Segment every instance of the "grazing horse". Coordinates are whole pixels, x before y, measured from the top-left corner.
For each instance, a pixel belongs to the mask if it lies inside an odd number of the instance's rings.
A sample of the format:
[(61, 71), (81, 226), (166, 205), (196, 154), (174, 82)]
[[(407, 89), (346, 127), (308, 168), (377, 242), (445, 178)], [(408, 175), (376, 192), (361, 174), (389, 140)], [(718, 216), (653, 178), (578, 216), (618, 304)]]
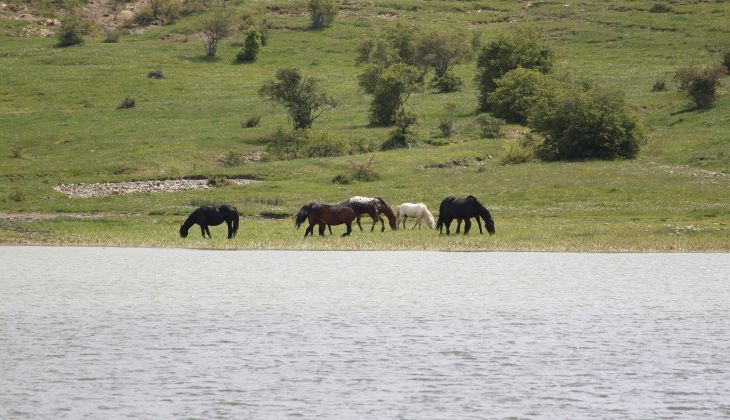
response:
[(407, 217), (417, 218), (412, 228), (413, 230), (417, 226), (421, 229), (421, 222), (425, 217), (428, 228), (433, 229), (435, 225), (435, 221), (433, 216), (424, 203), (419, 203), (415, 204), (409, 203), (402, 203), (396, 210), (397, 223), (399, 226), (402, 220), (403, 228), (405, 230)]
[(305, 238), (309, 235), (313, 235), (313, 229), (315, 225), (319, 225), (319, 235), (324, 236), (325, 227), (333, 225), (345, 224), (347, 230), (342, 236), (348, 236), (352, 231), (352, 222), (357, 216), (356, 212), (352, 208), (342, 205), (330, 205), (315, 203), (311, 203), (302, 207), (295, 217), (295, 225), (298, 229), (305, 220), (309, 220), (309, 225), (305, 231)]
[(371, 233), (376, 225), (379, 220), (381, 224), (381, 232), (385, 232), (385, 226), (380, 214), (385, 214), (389, 221), (389, 224), (392, 230), (396, 230), (398, 226), (395, 214), (393, 212), (381, 197), (367, 197), (355, 196), (340, 204), (353, 208), (357, 214), (357, 224), (362, 231), (363, 229), (360, 222), (360, 216), (363, 214), (367, 214), (373, 219), (373, 223), (371, 227)]
[(495, 233), (494, 222), (489, 211), (473, 196), (470, 195), (464, 198), (459, 198), (452, 196), (446, 197), (440, 204), (439, 216), (437, 226), (439, 233), (442, 233), (442, 228), (445, 224), (447, 236), (450, 232), (450, 225), (453, 219), (457, 219), (457, 228), (456, 233), (459, 233), (460, 227), (462, 219), (465, 223), (464, 235), (468, 233), (471, 227), (471, 223), (470, 218), (475, 217), (481, 234), (483, 232), (480, 221), (480, 217), (484, 219), (486, 228), (490, 235)]
[(239, 224), (239, 213), (235, 207), (228, 205), (224, 205), (217, 207), (200, 207), (193, 211), (192, 213), (180, 227), (180, 236), (184, 238), (188, 236), (188, 231), (193, 224), (199, 224), (203, 238), (205, 238), (206, 232), (210, 239), (211, 235), (208, 226), (215, 226), (219, 225), (225, 221), (228, 227), (228, 239), (233, 238), (237, 232)]

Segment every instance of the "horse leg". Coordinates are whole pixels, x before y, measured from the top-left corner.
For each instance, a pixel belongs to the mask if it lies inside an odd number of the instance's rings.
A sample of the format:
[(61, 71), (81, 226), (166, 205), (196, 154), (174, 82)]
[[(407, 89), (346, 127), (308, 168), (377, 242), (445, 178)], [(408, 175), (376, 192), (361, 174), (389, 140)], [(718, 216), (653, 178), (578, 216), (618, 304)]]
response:
[(202, 237), (205, 238), (205, 229), (204, 225), (201, 224), (200, 226)]
[(471, 227), (471, 223), (470, 218), (466, 218), (464, 224), (465, 228), (464, 229), (464, 235), (468, 234), (469, 231)]
[(446, 220), (444, 224), (445, 224), (446, 228), (446, 235), (450, 235), (450, 227), (452, 220)]
[(320, 236), (324, 236), (325, 228), (326, 227), (324, 223), (320, 223), (319, 226), (319, 234)]
[(360, 221), (361, 216), (359, 214), (356, 219), (357, 224), (361, 231), (363, 231), (363, 230), (361, 223), (361, 219)]
[(457, 225), (456, 234), (459, 234), (460, 233), (460, 229), (462, 221), (462, 219), (457, 219)]
[(482, 226), (481, 224), (481, 220), (479, 215), (475, 216), (477, 226), (479, 227), (480, 234), (483, 234)]
[(209, 228), (209, 226), (207, 225), (205, 225), (205, 229), (209, 238), (212, 238)]
[(346, 232), (341, 236), (344, 237), (348, 236), (350, 235), (352, 230), (351, 226), (351, 222), (345, 223), (346, 225)]
[(226, 222), (228, 229), (228, 239), (231, 239), (233, 236), (233, 229), (232, 222), (230, 221), (226, 221)]
[(312, 234), (313, 236), (313, 228), (314, 224), (310, 223), (310, 224), (305, 231), (305, 236), (304, 234), (305, 239), (308, 235)]
[(371, 229), (371, 233), (374, 229), (374, 228), (378, 221), (380, 221), (381, 225), (381, 232), (384, 232), (385, 230), (384, 222), (382, 218), (378, 215), (377, 217), (378, 218), (373, 220), (373, 223)]
[(332, 232), (331, 225), (327, 225), (327, 227), (329, 231), (330, 235), (332, 235)]
[(405, 215), (403, 217), (403, 229), (406, 229), (406, 222), (408, 217), (409, 216)]

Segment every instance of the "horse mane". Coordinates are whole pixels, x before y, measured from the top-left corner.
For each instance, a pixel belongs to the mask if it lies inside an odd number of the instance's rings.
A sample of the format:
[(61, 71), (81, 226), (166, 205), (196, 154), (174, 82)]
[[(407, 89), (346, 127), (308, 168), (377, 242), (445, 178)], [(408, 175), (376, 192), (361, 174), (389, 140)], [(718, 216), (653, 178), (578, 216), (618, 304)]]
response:
[(314, 206), (318, 204), (319, 203), (312, 202), (301, 207), (300, 210), (295, 217), (295, 225), (297, 229), (301, 226), (301, 225), (308, 217), (309, 213)]
[(198, 213), (201, 208), (199, 206), (199, 208), (195, 210), (189, 215), (181, 226), (181, 231), (183, 231), (187, 233), (190, 227), (196, 223), (196, 218)]

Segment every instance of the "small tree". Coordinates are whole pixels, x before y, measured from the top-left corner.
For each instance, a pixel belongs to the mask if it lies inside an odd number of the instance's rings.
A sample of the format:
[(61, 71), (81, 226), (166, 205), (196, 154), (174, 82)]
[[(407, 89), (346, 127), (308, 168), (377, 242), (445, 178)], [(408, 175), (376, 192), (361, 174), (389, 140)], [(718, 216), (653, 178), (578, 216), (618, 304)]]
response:
[(716, 94), (717, 88), (720, 84), (720, 79), (728, 72), (724, 66), (718, 65), (701, 67), (691, 66), (680, 68), (675, 74), (674, 79), (678, 82), (680, 91), (686, 91), (697, 107), (703, 109), (711, 107), (716, 98)]
[(509, 34), (503, 34), (482, 48), (477, 59), (477, 72), (476, 79), (479, 85), (479, 109), (483, 111), (489, 110), (488, 101), (489, 94), (495, 90), (497, 80), (509, 71), (520, 67), (534, 69), (543, 73), (547, 73), (552, 69), (553, 52), (544, 44), (536, 33), (527, 31), (517, 31)]
[(303, 77), (297, 68), (285, 68), (277, 71), (275, 78), (265, 82), (258, 92), (261, 96), (286, 107), (291, 118), (295, 129), (310, 128), (312, 124), (323, 112), (336, 106), (334, 100), (327, 95), (319, 80), (312, 77)]
[(525, 123), (533, 109), (540, 104), (553, 100), (559, 90), (559, 84), (552, 78), (538, 71), (524, 68), (518, 68), (510, 71), (496, 81), (496, 89), (487, 96), (490, 104), (490, 109), (493, 115), (515, 123)]
[(83, 35), (86, 31), (85, 25), (75, 13), (70, 13), (62, 22), (58, 35), (58, 40), (55, 47), (66, 47), (76, 45), (83, 45), (84, 42)]
[(467, 36), (462, 33), (448, 32), (432, 32), (423, 35), (417, 40), (416, 45), (415, 59), (417, 64), (426, 68), (432, 69), (435, 75), (433, 82), (434, 86), (438, 88), (440, 92), (449, 92), (457, 90), (462, 83), (459, 78), (450, 74), (450, 72), (455, 65), (468, 61), (472, 56), (472, 50)]
[(530, 124), (533, 129), (544, 136), (544, 141), (540, 151), (543, 158), (553, 160), (602, 159), (632, 158), (637, 155), (644, 136), (635, 116), (628, 111), (622, 94), (593, 88), (585, 90), (573, 90), (564, 92), (551, 104), (543, 103), (541, 108), (531, 115)]
[(310, 0), (308, 6), (311, 19), (311, 27), (314, 29), (319, 29), (329, 27), (333, 22), (338, 10), (338, 0)]
[(247, 32), (243, 47), (236, 57), (237, 62), (250, 62), (255, 61), (257, 57), (262, 45), (260, 31), (255, 27), (251, 27)]
[(215, 58), (219, 43), (230, 34), (231, 26), (230, 18), (222, 10), (218, 10), (204, 20), (201, 25), (201, 30), (203, 37), (203, 43), (206, 53), (205, 58), (208, 60), (212, 60)]
[(373, 95), (370, 112), (370, 121), (372, 125), (381, 126), (388, 126), (393, 125), (397, 111), (405, 104), (411, 94), (420, 88), (423, 83), (423, 73), (417, 68), (404, 63), (398, 63), (388, 67), (376, 64), (369, 64), (358, 77), (360, 85), (366, 93)]

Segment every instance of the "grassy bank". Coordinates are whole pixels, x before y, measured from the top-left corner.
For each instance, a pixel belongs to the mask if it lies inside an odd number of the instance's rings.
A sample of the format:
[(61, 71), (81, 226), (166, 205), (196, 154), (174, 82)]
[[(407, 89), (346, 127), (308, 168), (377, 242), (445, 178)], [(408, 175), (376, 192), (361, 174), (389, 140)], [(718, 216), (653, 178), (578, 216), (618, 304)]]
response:
[[(50, 38), (5, 37), (0, 42), (0, 212), (11, 214), (43, 213), (54, 218), (0, 219), (0, 244), (34, 244), (291, 249), (389, 249), (609, 251), (730, 251), (730, 177), (722, 175), (730, 171), (730, 97), (727, 80), (713, 109), (694, 112), (670, 80), (677, 66), (719, 62), (713, 47), (726, 41), (730, 3), (713, 1), (674, 6), (669, 13), (650, 13), (648, 1), (588, 2), (577, 5), (491, 1), (469, 2), (348, 2), (331, 29), (310, 31), (302, 2), (246, 2), (229, 7), (236, 13), (268, 18), (274, 25), (268, 44), (255, 64), (234, 65), (233, 59), (244, 36), (237, 34), (222, 44), (218, 61), (205, 62), (195, 31), (198, 15), (135, 35), (123, 35), (117, 44), (103, 44), (100, 37), (88, 38), (85, 46), (57, 49)], [(251, 154), (265, 150), (264, 137), (288, 123), (285, 111), (266, 102), (256, 93), (263, 82), (283, 66), (300, 67), (306, 74), (326, 79), (328, 90), (339, 104), (314, 124), (345, 143), (362, 142), (383, 143), (390, 130), (367, 126), (369, 97), (357, 88), (355, 50), (359, 41), (399, 19), (428, 28), (458, 27), (481, 31), (483, 43), (499, 32), (521, 27), (537, 28), (557, 52), (557, 70), (623, 91), (650, 135), (637, 160), (612, 162), (538, 163), (500, 166), (499, 157), (522, 127), (506, 126), (507, 139), (482, 140), (475, 122), (476, 88), (473, 83), (474, 63), (461, 64), (455, 71), (466, 81), (463, 91), (441, 95), (427, 89), (411, 97), (408, 104), (419, 114), (415, 132), (421, 142), (413, 149), (326, 158), (222, 165), (220, 159), (228, 153)], [(263, 220), (260, 215), (293, 215), (301, 205), (312, 201), (339, 202), (353, 195), (383, 196), (389, 204), (424, 201), (433, 211), (444, 196), (475, 194), (492, 211), (497, 227), (496, 236), (440, 237), (431, 230), (352, 234), (351, 238), (326, 237), (303, 240), (289, 220)], [(53, 190), (52, 185), (216, 175), (256, 177), (261, 183), (204, 190), (154, 194), (146, 193), (90, 199), (68, 198)], [(226, 241), (221, 226), (213, 231), (214, 240), (177, 237), (177, 227), (194, 206), (219, 203), (233, 203), (245, 217), (238, 238)], [(331, 179), (372, 156), (378, 180), (344, 185), (332, 184)], [(437, 122), (448, 102), (456, 104), (455, 134), (448, 139), (437, 136)], [(249, 115), (263, 115), (258, 127), (246, 129), (240, 125)], [(137, 98), (135, 109), (116, 110), (125, 95)], [(666, 92), (651, 92), (652, 84), (662, 78), (670, 85)], [(463, 166), (432, 169), (430, 165), (460, 160)], [(158, 80), (146, 78), (149, 71), (162, 68), (166, 77)], [(90, 219), (63, 215), (96, 214)]]

